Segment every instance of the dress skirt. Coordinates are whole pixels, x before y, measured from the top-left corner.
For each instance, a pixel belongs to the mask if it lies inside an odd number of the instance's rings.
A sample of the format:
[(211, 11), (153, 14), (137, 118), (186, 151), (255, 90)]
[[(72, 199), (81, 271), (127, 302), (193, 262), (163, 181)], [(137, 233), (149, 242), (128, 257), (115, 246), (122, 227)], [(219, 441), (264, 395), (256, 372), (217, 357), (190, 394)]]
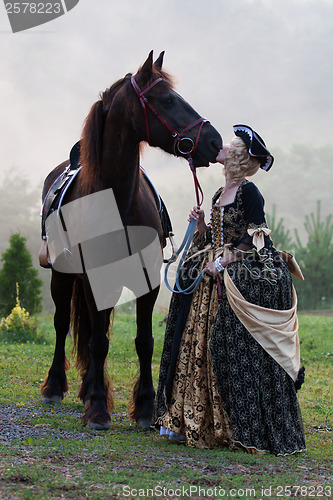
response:
[[(223, 280), (219, 300), (216, 279), (206, 276), (192, 295), (172, 294), (160, 370), (160, 376), (155, 408), (155, 423), (185, 435), (187, 444), (194, 447), (209, 448), (216, 446), (238, 447), (270, 452), (276, 455), (291, 454), (305, 450), (303, 427), (294, 381), (285, 371), (260, 345), (238, 319), (229, 304)], [(291, 275), (285, 263), (275, 255), (274, 274), (257, 272), (253, 261), (245, 259), (229, 264), (223, 272), (228, 272), (237, 288), (247, 301), (271, 309), (291, 309), (293, 300)], [(209, 257), (204, 257), (200, 265), (201, 270), (205, 267)]]

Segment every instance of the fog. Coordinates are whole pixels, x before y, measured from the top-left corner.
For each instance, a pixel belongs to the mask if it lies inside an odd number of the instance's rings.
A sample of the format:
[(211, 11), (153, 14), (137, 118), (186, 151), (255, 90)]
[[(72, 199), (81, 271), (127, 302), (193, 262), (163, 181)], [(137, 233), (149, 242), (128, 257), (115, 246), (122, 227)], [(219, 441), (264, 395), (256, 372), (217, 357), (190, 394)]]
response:
[[(275, 157), (275, 163), (271, 171), (257, 173), (256, 180), (270, 206), (277, 203), (281, 216), (288, 215), (289, 200), (294, 196), (294, 187), (288, 180), (294, 165), (284, 165), (281, 158), (295, 143), (314, 148), (332, 146), (332, 94), (333, 0), (327, 0), (140, 0), (80, 0), (79, 4), (65, 15), (47, 24), (16, 34), (12, 34), (4, 6), (0, 5), (0, 110), (1, 141), (0, 156), (0, 183), (5, 174), (16, 168), (30, 179), (31, 188), (39, 186), (49, 171), (67, 157), (71, 147), (80, 137), (83, 121), (100, 92), (127, 73), (136, 71), (153, 48), (156, 56), (165, 49), (164, 67), (177, 78), (177, 91), (219, 130), (225, 143), (231, 140), (233, 123), (247, 123), (258, 131)], [(185, 228), (188, 211), (195, 201), (191, 175), (186, 162), (167, 155), (160, 151), (146, 148), (141, 162), (163, 197), (181, 234)], [(322, 181), (317, 165), (306, 164), (306, 175), (312, 179), (308, 189), (321, 194), (325, 200), (324, 213), (332, 212), (331, 188), (329, 180)], [(206, 191), (206, 208), (215, 189), (223, 183), (220, 166), (213, 165), (208, 169), (198, 172)], [(176, 209), (177, 197), (182, 197), (180, 210)], [(308, 212), (315, 209), (316, 193), (312, 205), (308, 207)], [(300, 217), (305, 212), (299, 199)]]

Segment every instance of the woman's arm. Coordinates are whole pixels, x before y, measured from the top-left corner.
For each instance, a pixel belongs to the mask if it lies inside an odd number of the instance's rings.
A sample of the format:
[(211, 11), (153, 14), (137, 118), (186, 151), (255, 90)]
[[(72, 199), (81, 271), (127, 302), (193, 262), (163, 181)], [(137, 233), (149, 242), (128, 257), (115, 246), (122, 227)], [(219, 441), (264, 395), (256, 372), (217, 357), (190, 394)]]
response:
[[(215, 260), (207, 263), (205, 270), (209, 275), (214, 276), (217, 274), (218, 270), (216, 267), (216, 260), (218, 260), (219, 264), (224, 268), (229, 264), (236, 261), (241, 260), (244, 256), (244, 252), (249, 252), (252, 248), (251, 246), (244, 243), (241, 243), (238, 247), (233, 249), (233, 251), (228, 253), (224, 256), (222, 256)], [(237, 250), (241, 250), (238, 253)]]

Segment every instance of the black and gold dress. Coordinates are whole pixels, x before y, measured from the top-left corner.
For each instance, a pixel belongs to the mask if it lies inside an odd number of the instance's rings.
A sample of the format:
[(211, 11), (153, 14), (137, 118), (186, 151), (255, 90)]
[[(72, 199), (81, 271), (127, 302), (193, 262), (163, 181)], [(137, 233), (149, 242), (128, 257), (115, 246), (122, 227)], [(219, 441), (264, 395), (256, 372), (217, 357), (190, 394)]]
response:
[[(279, 356), (272, 355), (249, 331), (246, 321), (240, 320), (225, 283), (230, 281), (245, 304), (259, 306), (260, 311), (290, 311), (295, 299), (290, 271), (275, 249), (269, 236), (263, 235), (264, 246), (258, 252), (252, 235), (266, 228), (263, 197), (253, 183), (245, 180), (238, 188), (233, 202), (223, 207), (215, 205), (222, 188), (213, 197), (209, 230), (203, 235), (195, 234), (188, 258), (181, 267), (180, 280), (185, 289), (201, 270), (223, 250), (227, 248), (231, 251), (243, 242), (253, 248), (244, 254), (242, 259), (229, 264), (223, 272), (228, 274), (229, 281), (221, 280), (219, 287), (216, 279), (206, 275), (192, 295), (172, 294), (160, 367), (160, 375), (155, 407), (155, 424), (184, 435), (189, 446), (209, 448), (216, 446), (243, 447), (260, 451), (268, 451), (277, 455), (299, 452), (305, 449), (303, 427), (295, 387), (295, 379), (281, 366)], [(269, 325), (269, 337), (274, 338)]]

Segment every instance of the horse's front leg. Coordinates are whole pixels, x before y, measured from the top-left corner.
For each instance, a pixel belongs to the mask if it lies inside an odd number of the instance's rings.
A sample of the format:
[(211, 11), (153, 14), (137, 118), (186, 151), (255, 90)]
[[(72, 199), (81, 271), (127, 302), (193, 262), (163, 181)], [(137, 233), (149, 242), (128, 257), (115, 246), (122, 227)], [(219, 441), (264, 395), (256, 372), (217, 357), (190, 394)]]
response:
[(150, 428), (153, 413), (155, 393), (153, 385), (151, 364), (152, 360), (154, 341), (152, 331), (152, 318), (153, 310), (159, 291), (159, 287), (151, 292), (137, 299), (136, 303), (137, 307), (136, 315), (137, 321), (137, 336), (135, 340), (136, 350), (138, 355), (140, 368), (139, 378), (135, 385), (132, 398), (130, 415), (137, 423), (138, 427), (145, 429)]
[(72, 275), (59, 273), (52, 270), (51, 289), (52, 297), (55, 305), (54, 324), (56, 335), (56, 342), (53, 360), (47, 377), (41, 387), (42, 401), (46, 403), (61, 402), (68, 387), (66, 374), (67, 364), (65, 353), (65, 345), (66, 339), (70, 326), (71, 302), (74, 278)]

